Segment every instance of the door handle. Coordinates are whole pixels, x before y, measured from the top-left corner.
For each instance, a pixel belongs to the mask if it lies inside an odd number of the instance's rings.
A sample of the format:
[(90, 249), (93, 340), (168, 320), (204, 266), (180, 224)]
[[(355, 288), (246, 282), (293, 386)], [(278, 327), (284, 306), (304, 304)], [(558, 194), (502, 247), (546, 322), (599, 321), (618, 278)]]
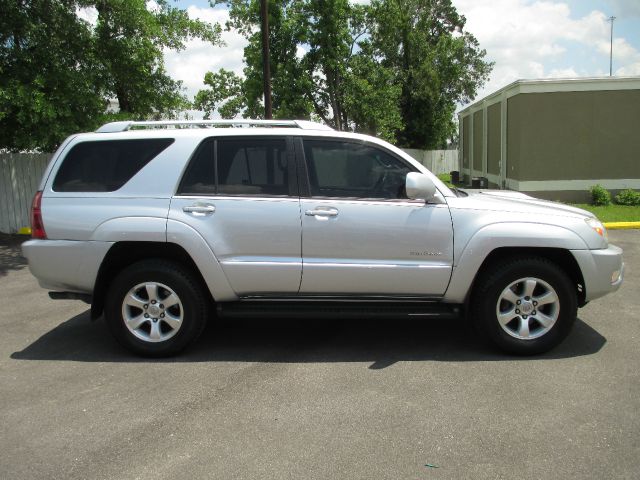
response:
[(197, 216), (201, 216), (213, 214), (217, 208), (213, 205), (207, 204), (196, 205), (186, 206), (182, 208), (185, 213), (191, 213)]
[(334, 217), (338, 216), (338, 212), (339, 213), (337, 209), (330, 207), (332, 208), (317, 208), (313, 210), (309, 210), (305, 211), (305, 215), (309, 216), (324, 217)]

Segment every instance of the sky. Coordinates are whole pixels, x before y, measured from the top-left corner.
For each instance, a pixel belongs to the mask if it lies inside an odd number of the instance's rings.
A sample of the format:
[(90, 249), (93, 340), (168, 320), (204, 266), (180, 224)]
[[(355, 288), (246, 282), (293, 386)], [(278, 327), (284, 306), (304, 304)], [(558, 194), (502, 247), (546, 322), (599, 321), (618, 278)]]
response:
[[(459, 13), (467, 17), (466, 29), (478, 38), (481, 48), (487, 51), (486, 59), (495, 63), (490, 79), (479, 91), (476, 100), (481, 98), (518, 79), (534, 79), (556, 77), (581, 77), (604, 76), (609, 74), (610, 27), (608, 17), (615, 16), (613, 35), (613, 75), (640, 75), (640, 0), (452, 0)], [(223, 32), (224, 47), (215, 47), (198, 40), (188, 42), (185, 51), (165, 51), (166, 68), (172, 77), (182, 81), (190, 99), (203, 87), (204, 73), (222, 68), (242, 74), (244, 39), (234, 32)], [(190, 16), (211, 22), (225, 22), (228, 18), (228, 12), (222, 7), (211, 8), (207, 0), (177, 0), (175, 5), (187, 10)], [(368, 0), (355, 0), (362, 3)]]

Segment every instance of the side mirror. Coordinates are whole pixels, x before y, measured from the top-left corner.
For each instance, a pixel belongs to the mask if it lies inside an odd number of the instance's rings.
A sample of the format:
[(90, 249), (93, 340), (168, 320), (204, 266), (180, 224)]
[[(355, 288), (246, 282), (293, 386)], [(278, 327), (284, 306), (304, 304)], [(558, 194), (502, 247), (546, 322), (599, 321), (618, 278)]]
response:
[(406, 177), (406, 190), (407, 196), (411, 199), (424, 199), (426, 202), (433, 198), (436, 192), (436, 188), (433, 182), (427, 175), (416, 172), (409, 172)]

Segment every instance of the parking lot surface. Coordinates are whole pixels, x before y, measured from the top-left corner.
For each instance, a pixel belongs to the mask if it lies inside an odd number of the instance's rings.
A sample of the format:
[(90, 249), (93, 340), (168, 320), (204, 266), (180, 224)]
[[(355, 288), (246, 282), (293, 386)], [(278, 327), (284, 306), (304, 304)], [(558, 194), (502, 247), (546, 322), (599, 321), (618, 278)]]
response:
[(0, 236), (0, 479), (171, 479), (175, 478), (240, 479), (497, 479), (639, 479), (640, 472), (640, 230), (610, 232), (610, 240), (625, 250), (626, 281), (618, 292), (583, 307), (571, 336), (551, 353), (531, 358), (508, 357), (479, 344), (465, 323), (437, 320), (327, 322), (244, 320), (211, 325), (197, 344), (176, 359), (148, 360), (133, 357), (113, 341), (102, 320), (90, 322), (87, 305), (73, 301), (53, 301), (40, 289), (20, 256), (18, 237)]

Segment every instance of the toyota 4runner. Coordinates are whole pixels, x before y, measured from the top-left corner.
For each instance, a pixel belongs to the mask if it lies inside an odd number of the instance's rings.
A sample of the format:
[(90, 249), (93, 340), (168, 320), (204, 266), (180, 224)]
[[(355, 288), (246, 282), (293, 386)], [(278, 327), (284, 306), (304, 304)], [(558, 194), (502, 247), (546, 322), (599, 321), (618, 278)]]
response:
[(93, 319), (103, 315), (114, 336), (134, 353), (151, 356), (173, 355), (196, 340), (210, 317), (336, 317), (343, 318), (467, 316), (488, 341), (513, 354), (536, 354), (554, 347), (568, 335), (580, 306), (617, 289), (623, 280), (622, 250), (608, 243), (606, 229), (590, 212), (508, 191), (466, 192), (450, 188), (403, 151), (374, 137), (334, 131), (316, 123), (297, 121), (235, 121), (117, 122), (104, 125), (94, 133), (72, 135), (58, 148), (46, 171), (32, 205), (32, 239), (22, 245), (31, 271), (52, 298), (75, 298), (90, 302)]

